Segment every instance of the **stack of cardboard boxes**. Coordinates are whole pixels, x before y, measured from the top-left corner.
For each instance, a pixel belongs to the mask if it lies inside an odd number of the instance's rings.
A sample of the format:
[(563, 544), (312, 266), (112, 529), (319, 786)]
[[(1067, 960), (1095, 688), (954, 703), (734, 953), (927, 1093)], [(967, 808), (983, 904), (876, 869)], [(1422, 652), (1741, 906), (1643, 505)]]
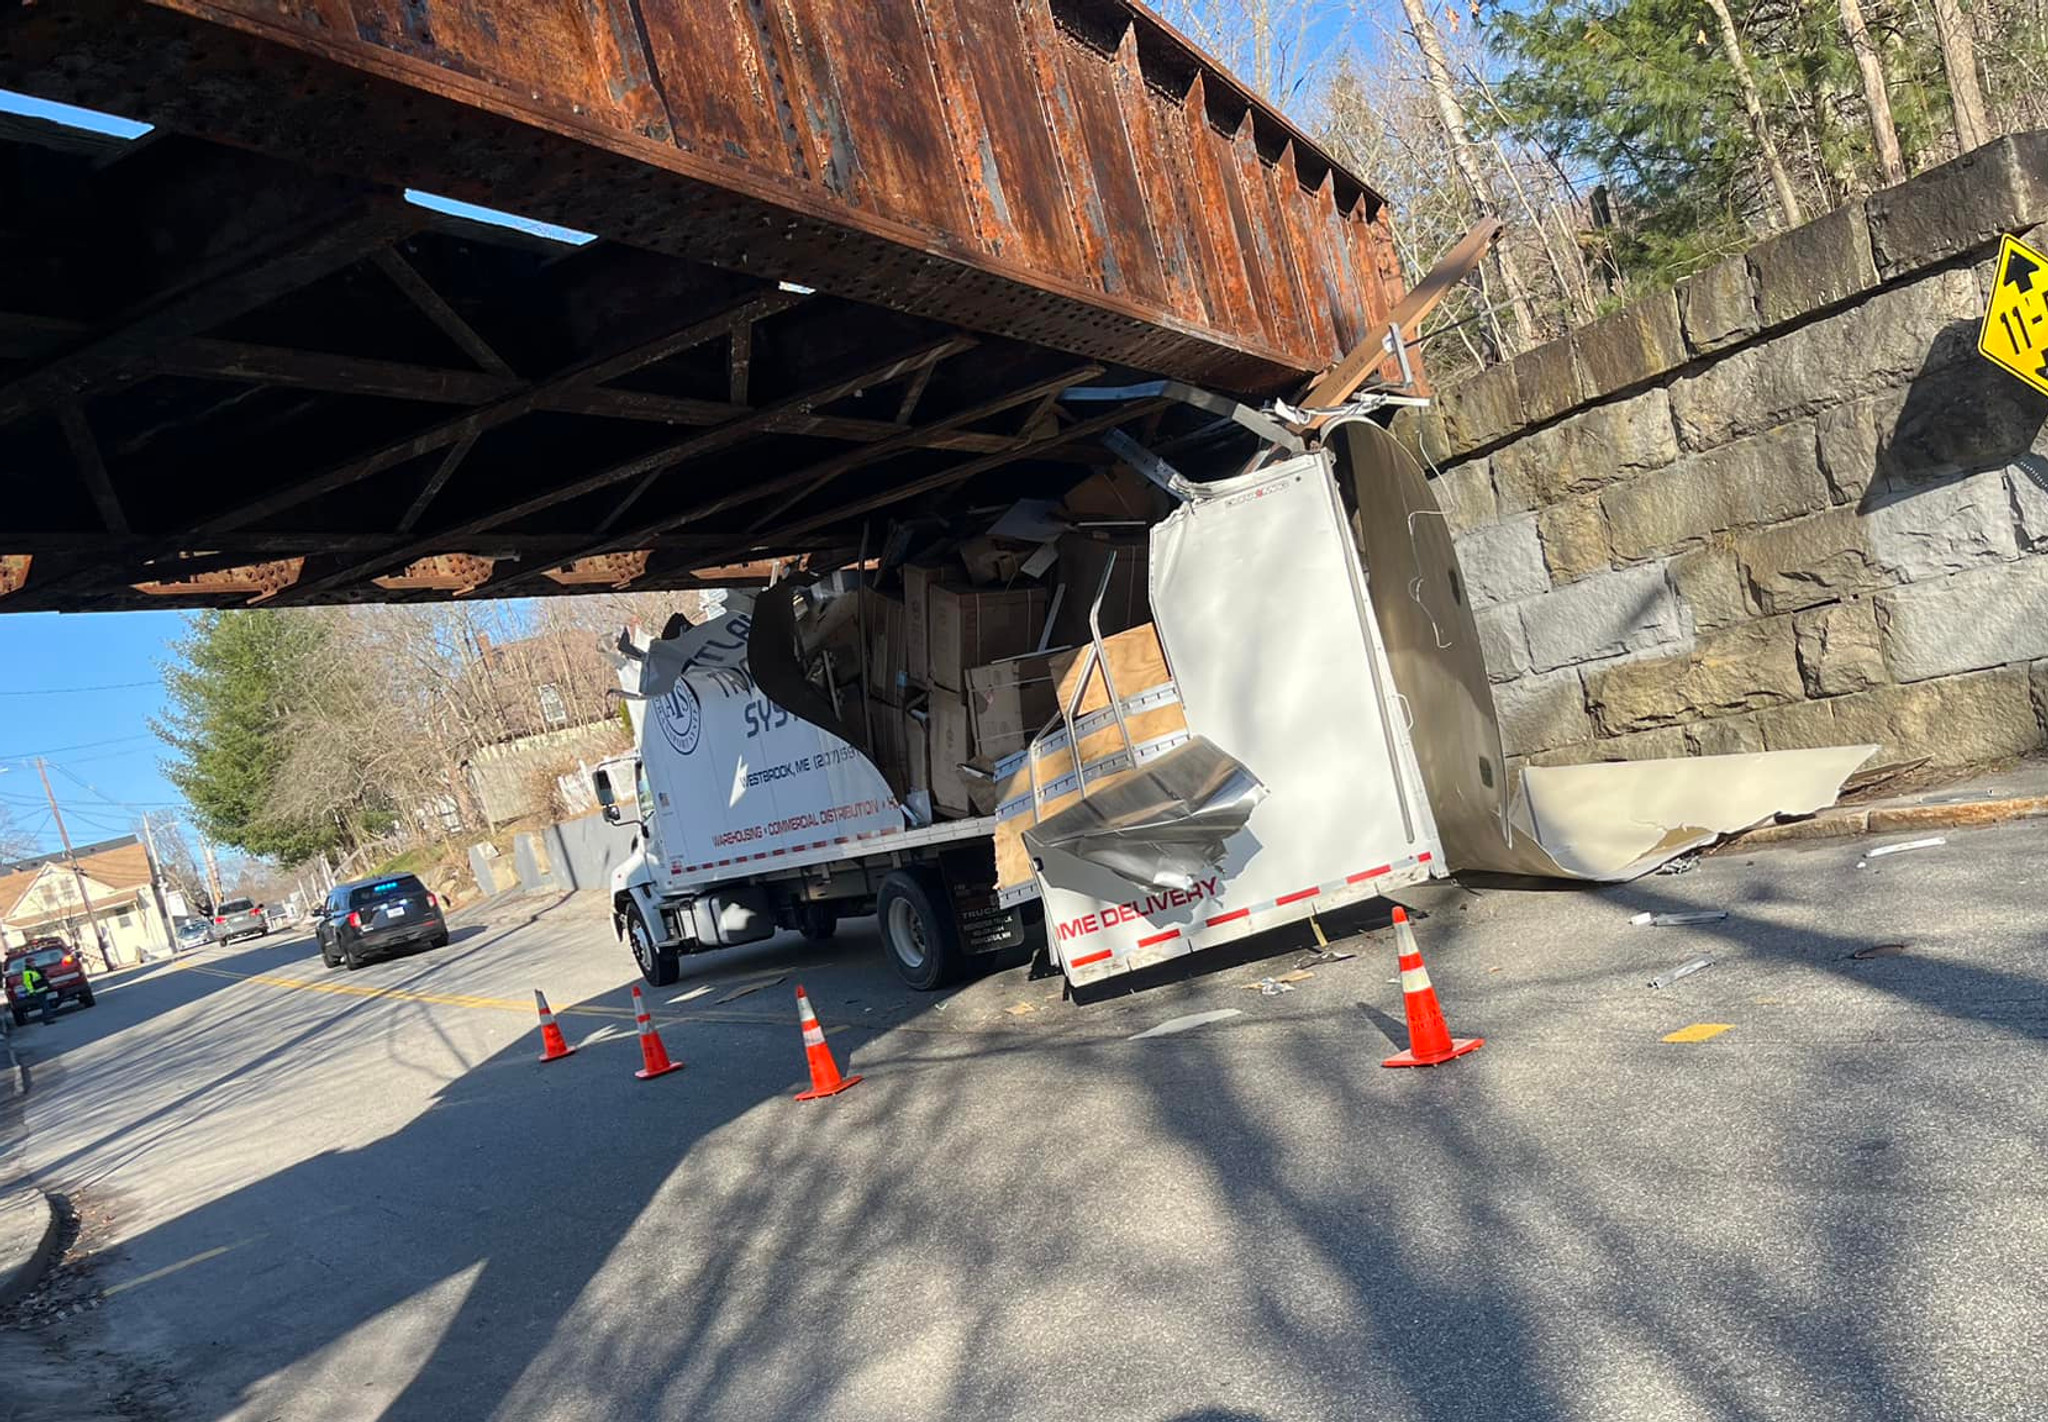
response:
[[(842, 649), (831, 670), (844, 720), (899, 792), (927, 791), (935, 819), (991, 814), (997, 803), (996, 763), (1026, 746), (1056, 713), (1060, 653), (1088, 641), (1088, 612), (1108, 567), (1111, 578), (1102, 602), (1101, 629), (1106, 636), (1147, 622), (1145, 524), (1155, 511), (1149, 487), (1125, 471), (1093, 477), (1072, 493), (1058, 515), (1062, 530), (1034, 545), (983, 537), (924, 551), (882, 579), (901, 588), (862, 587), (856, 600), (855, 627), (840, 633)], [(1106, 509), (1122, 515), (1094, 528)]]

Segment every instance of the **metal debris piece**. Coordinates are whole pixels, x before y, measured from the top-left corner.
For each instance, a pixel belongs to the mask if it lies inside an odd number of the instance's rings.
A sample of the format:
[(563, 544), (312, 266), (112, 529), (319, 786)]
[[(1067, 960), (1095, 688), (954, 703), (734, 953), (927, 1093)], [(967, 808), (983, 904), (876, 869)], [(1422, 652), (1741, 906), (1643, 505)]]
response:
[(1933, 837), (1871, 848), (1866, 852), (1865, 859), (1873, 859), (1897, 853), (1941, 846), (1947, 843), (1945, 837)]
[(1660, 975), (1650, 981), (1648, 985), (1654, 989), (1661, 989), (1670, 986), (1679, 980), (1713, 965), (1713, 959), (1699, 958), (1686, 963), (1668, 973)]
[(1294, 966), (1299, 969), (1351, 960), (1357, 956), (1353, 953), (1325, 950), (1320, 952), (1307, 954), (1299, 959)]
[(1659, 875), (1675, 875), (1690, 872), (1698, 866), (1701, 856), (1698, 850), (1679, 856), (1658, 867), (1653, 873)]
[(1295, 990), (1293, 983), (1274, 979), (1270, 977), (1265, 977), (1254, 983), (1241, 984), (1244, 989), (1257, 991), (1264, 996), (1274, 996)]
[(1720, 921), (1728, 917), (1727, 911), (1694, 911), (1653, 913), (1645, 911), (1633, 915), (1629, 921), (1632, 925), (1645, 926), (1679, 926)]
[(1131, 1036), (1128, 1040), (1134, 1041), (1177, 1034), (1215, 1022), (1243, 1015), (1241, 1009), (1230, 1008), (1214, 1010), (1177, 1017)]
[(726, 1004), (770, 986), (777, 985), (785, 980), (786, 975), (780, 975), (770, 979), (764, 979), (740, 986), (716, 1000), (715, 1005)]
[(1847, 957), (1856, 960), (1866, 960), (1900, 956), (1906, 953), (1908, 945), (1904, 943), (1892, 942), (1864, 946), (1849, 953)]

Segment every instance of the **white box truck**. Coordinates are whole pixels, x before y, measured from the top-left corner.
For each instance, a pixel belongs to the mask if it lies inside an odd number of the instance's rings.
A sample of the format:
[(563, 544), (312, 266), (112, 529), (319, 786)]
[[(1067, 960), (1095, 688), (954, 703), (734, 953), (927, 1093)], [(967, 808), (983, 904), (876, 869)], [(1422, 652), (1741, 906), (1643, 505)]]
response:
[[(968, 956), (1017, 946), (1042, 915), (1051, 956), (1073, 986), (1092, 984), (1443, 872), (1441, 849), (1328, 454), (1315, 451), (1218, 484), (1176, 487), (1184, 502), (1151, 532), (1150, 606), (1173, 681), (1145, 691), (1181, 699), (1188, 735), (1128, 749), (1080, 769), (1085, 791), (1133, 765), (1185, 766), (1190, 748), (1240, 774), (1238, 816), (1191, 861), (1187, 819), (1168, 827), (1130, 821), (1034, 848), (1034, 883), (998, 895), (992, 837), (998, 819), (1030, 808), (1013, 800), (990, 817), (925, 824), (871, 761), (846, 740), (765, 695), (750, 666), (750, 646), (760, 645), (756, 599), (735, 595), (715, 620), (631, 645), (624, 677), (637, 723), (638, 754), (600, 767), (595, 787), (608, 815), (623, 819), (624, 778), (634, 781), (641, 845), (613, 874), (614, 922), (650, 983), (673, 982), (681, 955), (762, 939), (781, 928), (825, 938), (842, 917), (875, 913), (894, 968), (915, 988), (944, 983)], [(1174, 816), (1142, 805), (1139, 820)]]

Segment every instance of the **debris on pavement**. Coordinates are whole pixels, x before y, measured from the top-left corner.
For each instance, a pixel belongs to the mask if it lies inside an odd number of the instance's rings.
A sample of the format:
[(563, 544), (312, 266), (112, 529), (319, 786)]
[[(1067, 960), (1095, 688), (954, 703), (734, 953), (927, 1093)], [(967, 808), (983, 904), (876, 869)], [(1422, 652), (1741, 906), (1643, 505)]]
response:
[(1018, 1016), (1029, 1015), (1037, 1011), (1036, 1005), (1025, 1002), (1020, 1002), (1003, 1009), (1009, 1015)]
[(1330, 948), (1320, 952), (1309, 954), (1297, 960), (1294, 966), (1298, 970), (1318, 965), (1335, 963), (1354, 959), (1356, 954), (1349, 952), (1340, 952)]
[(1849, 958), (1858, 961), (1900, 956), (1907, 952), (1908, 944), (1897, 942), (1866, 945), (1845, 955)]
[(1873, 859), (1897, 853), (1942, 846), (1947, 843), (1945, 837), (1939, 836), (1870, 848), (1866, 853), (1865, 859)]
[(1700, 864), (1701, 854), (1698, 850), (1671, 859), (1651, 872), (1657, 875), (1677, 875), (1692, 871)]
[(714, 1005), (721, 1005), (732, 1002), (767, 987), (775, 986), (786, 980), (786, 974), (759, 980), (736, 988), (716, 1000)]
[(1273, 996), (1296, 990), (1291, 982), (1276, 979), (1269, 976), (1252, 983), (1241, 984), (1244, 989), (1257, 991), (1264, 996)]
[(1645, 926), (1680, 926), (1725, 920), (1728, 916), (1727, 911), (1689, 911), (1654, 913), (1645, 911), (1633, 915), (1629, 921), (1632, 925)]
[(1703, 958), (1699, 958), (1686, 963), (1668, 973), (1660, 975), (1650, 980), (1648, 986), (1654, 989), (1661, 989), (1670, 986), (1679, 980), (1711, 966), (1714, 960)]
[(1133, 1041), (1177, 1034), (1216, 1022), (1243, 1015), (1241, 1009), (1227, 1008), (1180, 1016), (1133, 1035), (1128, 1039)]

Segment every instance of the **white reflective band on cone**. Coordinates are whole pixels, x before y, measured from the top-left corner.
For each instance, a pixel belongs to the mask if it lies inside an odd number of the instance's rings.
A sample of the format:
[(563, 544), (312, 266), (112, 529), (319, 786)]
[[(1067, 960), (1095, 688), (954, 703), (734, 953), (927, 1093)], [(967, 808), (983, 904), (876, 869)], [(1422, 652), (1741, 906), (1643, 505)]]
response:
[(803, 1035), (806, 1046), (823, 1046), (825, 1040), (821, 1031), (815, 1022), (806, 1024)]
[(1400, 975), (1403, 994), (1417, 992), (1429, 989), (1431, 985), (1426, 968), (1416, 968), (1402, 971)]

